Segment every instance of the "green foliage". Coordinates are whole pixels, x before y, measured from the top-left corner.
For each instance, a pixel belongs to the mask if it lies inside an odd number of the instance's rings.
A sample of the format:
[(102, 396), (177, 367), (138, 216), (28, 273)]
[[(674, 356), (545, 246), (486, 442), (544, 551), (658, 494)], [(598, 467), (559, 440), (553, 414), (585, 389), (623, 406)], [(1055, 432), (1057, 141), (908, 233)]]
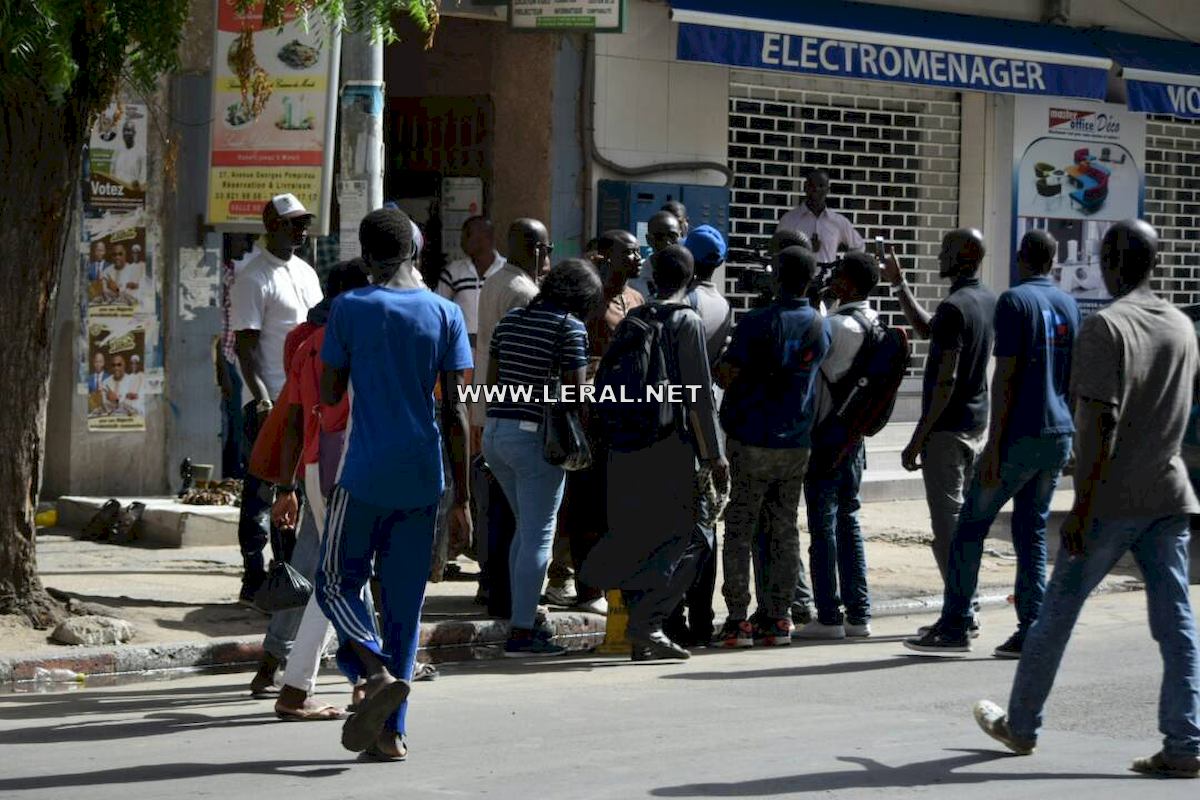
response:
[(143, 91), (153, 86), (158, 76), (177, 65), (177, 50), (188, 15), (188, 0), (0, 0), (0, 94), (9, 95), (32, 86), (54, 106), (70, 101), (85, 113), (92, 113), (106, 103), (122, 78)]
[(305, 17), (320, 15), (329, 23), (332, 30), (340, 29), (355, 32), (369, 32), (373, 40), (396, 41), (401, 37), (397, 29), (406, 20), (417, 28), (429, 44), (439, 22), (439, 0), (236, 0), (235, 6), (240, 13), (250, 12), (261, 2), (263, 27), (272, 28), (282, 25), (284, 12), (290, 6), (295, 5)]

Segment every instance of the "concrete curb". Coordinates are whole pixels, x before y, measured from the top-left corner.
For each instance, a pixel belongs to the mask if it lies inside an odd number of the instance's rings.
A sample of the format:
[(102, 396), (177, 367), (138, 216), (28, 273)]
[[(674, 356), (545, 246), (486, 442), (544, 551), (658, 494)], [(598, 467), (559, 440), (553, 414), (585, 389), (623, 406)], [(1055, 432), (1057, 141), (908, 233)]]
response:
[[(223, 637), (197, 642), (184, 642), (155, 645), (115, 645), (96, 647), (75, 647), (46, 650), (20, 657), (0, 660), (0, 684), (26, 684), (34, 682), (37, 669), (63, 669), (89, 676), (112, 676), (181, 669), (254, 667), (262, 657), (262, 636), (251, 638)], [(445, 663), (498, 658), (507, 635), (507, 623), (499, 620), (446, 620), (423, 623), (420, 636), (420, 659), (436, 663)], [(579, 612), (557, 612), (550, 615), (558, 642), (574, 651), (589, 651), (604, 641), (605, 617)], [(940, 595), (880, 601), (872, 605), (873, 616), (887, 616), (934, 612), (941, 606)], [(1100, 584), (1095, 593), (1139, 591), (1144, 587), (1136, 578), (1113, 577)], [(996, 594), (980, 597), (981, 604), (989, 607), (1007, 604), (1007, 595)]]

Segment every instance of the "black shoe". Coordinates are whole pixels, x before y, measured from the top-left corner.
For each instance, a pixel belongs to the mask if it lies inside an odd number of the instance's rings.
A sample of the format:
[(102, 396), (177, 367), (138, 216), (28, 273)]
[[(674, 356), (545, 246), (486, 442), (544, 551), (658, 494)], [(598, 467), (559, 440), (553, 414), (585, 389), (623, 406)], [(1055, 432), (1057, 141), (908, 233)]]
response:
[(1005, 642), (994, 649), (993, 654), (995, 657), (1005, 659), (1019, 659), (1021, 655), (1025, 636), (1024, 632), (1018, 631), (1011, 636)]
[(921, 653), (938, 654), (958, 654), (970, 652), (971, 646), (967, 634), (951, 634), (946, 632), (940, 624), (934, 624), (925, 634), (904, 640), (904, 646), (908, 649)]
[(660, 630), (652, 633), (645, 637), (630, 636), (634, 660), (667, 659), (685, 660), (690, 658), (690, 652), (673, 641)]
[(804, 626), (816, 619), (816, 614), (815, 609), (812, 604), (794, 604), (791, 610), (791, 616), (794, 627), (799, 628)]

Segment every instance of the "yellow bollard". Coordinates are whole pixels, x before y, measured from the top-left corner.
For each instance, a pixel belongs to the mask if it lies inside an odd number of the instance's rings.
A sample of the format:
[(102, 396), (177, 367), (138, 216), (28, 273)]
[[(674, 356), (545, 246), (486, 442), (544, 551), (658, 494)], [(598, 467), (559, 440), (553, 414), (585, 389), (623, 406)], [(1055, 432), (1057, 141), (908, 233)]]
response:
[(35, 515), (35, 526), (41, 528), (49, 528), (57, 526), (58, 517), (56, 509), (50, 509), (45, 511), (40, 512)]
[(629, 655), (631, 646), (626, 636), (628, 620), (628, 613), (623, 601), (621, 590), (612, 589), (605, 592), (608, 604), (608, 613), (606, 623), (606, 633), (604, 642), (595, 651), (600, 654)]

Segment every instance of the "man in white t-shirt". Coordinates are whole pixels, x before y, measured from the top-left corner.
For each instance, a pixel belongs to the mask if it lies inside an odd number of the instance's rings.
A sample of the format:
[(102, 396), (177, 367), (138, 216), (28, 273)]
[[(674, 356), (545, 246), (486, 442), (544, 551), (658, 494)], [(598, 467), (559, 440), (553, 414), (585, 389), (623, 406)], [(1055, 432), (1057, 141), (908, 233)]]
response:
[[(263, 220), (266, 231), (263, 251), (236, 274), (231, 294), (230, 326), (235, 333), (235, 348), (243, 379), (245, 453), (251, 453), (257, 434), (285, 384), (284, 345), (287, 334), (307, 318), (308, 310), (323, 298), (319, 278), (311, 266), (294, 254), (305, 245), (313, 216), (291, 193), (276, 196), (264, 206)], [(239, 540), (245, 566), (240, 602), (249, 604), (266, 576), (263, 551), (268, 541), (283, 543), (283, 552), (273, 552), (276, 559), (286, 559), (295, 532), (283, 532), (276, 538), (270, 536), (268, 512), (273, 502), (273, 487), (247, 474), (244, 481), (239, 526)]]
[(104, 296), (109, 302), (120, 305), (139, 306), (145, 304), (145, 275), (144, 264), (129, 263), (126, 244), (118, 243), (112, 246), (112, 262), (102, 273), (103, 290)]
[(101, 387), (102, 399), (105, 411), (110, 414), (120, 416), (144, 416), (144, 400), (141, 394), (141, 377), (126, 373), (126, 357), (122, 354), (114, 354), (112, 358), (112, 373)]
[(124, 125), (122, 130), (123, 138), (123, 146), (117, 146), (113, 161), (112, 177), (132, 187), (143, 188), (146, 181), (146, 161), (144, 152), (135, 149), (136, 126), (132, 120), (128, 120)]
[(479, 296), (485, 279), (500, 269), (506, 261), (495, 249), (494, 224), (484, 216), (472, 216), (464, 222), (461, 233), (461, 247), (466, 257), (449, 263), (441, 272), (436, 290), (439, 295), (454, 302), (462, 310), (472, 349), (477, 346)]
[(828, 208), (826, 203), (830, 188), (830, 178), (826, 171), (817, 169), (810, 172), (805, 182), (805, 201), (800, 206), (785, 214), (779, 222), (777, 229), (797, 231), (808, 237), (818, 264), (830, 264), (837, 260), (840, 251), (863, 251), (864, 240), (846, 217)]

